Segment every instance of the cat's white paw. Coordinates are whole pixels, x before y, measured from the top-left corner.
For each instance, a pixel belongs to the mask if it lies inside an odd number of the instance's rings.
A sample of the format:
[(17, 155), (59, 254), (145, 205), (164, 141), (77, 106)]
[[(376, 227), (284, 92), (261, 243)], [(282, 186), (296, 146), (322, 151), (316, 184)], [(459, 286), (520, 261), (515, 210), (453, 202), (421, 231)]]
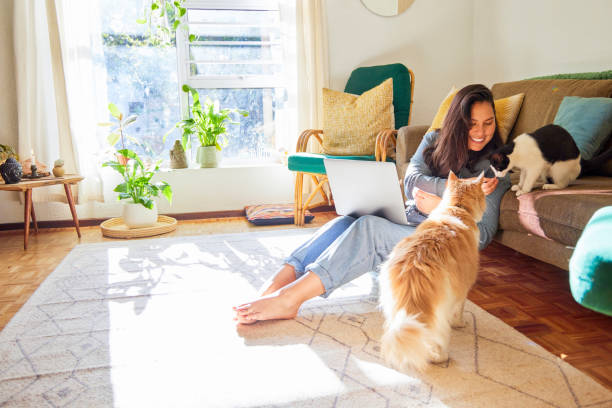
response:
[(441, 346), (436, 345), (432, 349), (430, 353), (429, 360), (430, 362), (435, 363), (441, 363), (445, 362), (449, 359), (449, 355), (447, 350), (442, 350)]
[(519, 185), (517, 184), (513, 185), (512, 185), (511, 189), (512, 191), (516, 191), (519, 190)]
[(520, 189), (519, 189), (517, 190), (516, 191), (516, 196), (518, 197), (524, 194), (528, 193), (528, 191), (524, 191)]
[(548, 190), (552, 190), (561, 189), (561, 187), (556, 185), (557, 184), (544, 184), (542, 187), (542, 189)]
[(466, 327), (466, 322), (462, 317), (460, 318), (454, 318), (452, 322), (451, 321), (451, 326), (453, 329), (457, 329)]

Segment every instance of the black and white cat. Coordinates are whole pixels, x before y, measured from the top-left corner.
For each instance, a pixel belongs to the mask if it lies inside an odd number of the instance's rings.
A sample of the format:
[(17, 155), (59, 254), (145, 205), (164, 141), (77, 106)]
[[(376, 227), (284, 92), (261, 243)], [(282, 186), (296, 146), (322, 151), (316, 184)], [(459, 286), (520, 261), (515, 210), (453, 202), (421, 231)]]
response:
[(525, 133), (518, 136), (512, 141), (493, 152), (490, 157), (491, 164), (497, 177), (503, 177), (513, 168), (520, 168), (520, 180), (518, 184), (511, 187), (517, 196), (530, 192), (539, 179), (544, 180), (543, 189), (561, 189), (566, 187), (580, 176), (585, 174), (599, 167), (612, 157), (612, 148), (589, 160), (581, 159), (580, 152), (575, 142), (569, 133), (561, 126), (550, 124), (542, 127), (531, 133)]

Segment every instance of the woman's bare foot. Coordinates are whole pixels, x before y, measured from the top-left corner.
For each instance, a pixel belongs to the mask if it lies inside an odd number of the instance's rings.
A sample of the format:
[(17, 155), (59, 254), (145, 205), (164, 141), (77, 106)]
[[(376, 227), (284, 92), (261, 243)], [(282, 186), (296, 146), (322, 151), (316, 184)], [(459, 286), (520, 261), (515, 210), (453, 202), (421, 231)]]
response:
[[(295, 268), (289, 264), (284, 264), (278, 272), (272, 277), (266, 281), (258, 293), (258, 297), (262, 298), (272, 294), (280, 289), (296, 280)], [(251, 324), (257, 321), (256, 320), (250, 319), (246, 319), (238, 313), (238, 309), (244, 306), (246, 304), (242, 304), (233, 308), (236, 313), (234, 320), (242, 324)]]
[(283, 319), (290, 319), (296, 316), (301, 303), (295, 302), (291, 297), (287, 295), (286, 291), (280, 290), (277, 292), (263, 296), (256, 300), (236, 307), (237, 321), (242, 324), (250, 324), (260, 320)]
[(314, 297), (325, 293), (325, 288), (317, 275), (308, 271), (305, 275), (272, 293), (264, 295), (253, 301), (242, 304), (233, 308), (236, 312), (235, 320), (242, 324), (251, 324), (259, 320), (282, 319), (290, 319), (295, 317), (302, 303), (307, 300)]

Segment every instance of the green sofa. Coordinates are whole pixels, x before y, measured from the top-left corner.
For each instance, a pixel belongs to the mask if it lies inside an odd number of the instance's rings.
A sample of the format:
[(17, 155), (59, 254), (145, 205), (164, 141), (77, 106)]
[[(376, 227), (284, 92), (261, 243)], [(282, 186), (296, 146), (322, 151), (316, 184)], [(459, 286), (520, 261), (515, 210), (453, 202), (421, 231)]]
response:
[[(577, 242), (589, 220), (598, 209), (612, 205), (612, 159), (601, 170), (600, 175), (581, 178), (564, 190), (546, 190), (537, 189), (517, 199), (513, 191), (508, 191), (502, 199), (500, 211), (499, 230), (495, 240), (515, 250), (569, 271), (569, 261)], [(503, 98), (520, 93), (525, 94), (522, 107), (514, 127), (509, 137), (511, 139), (522, 133), (532, 131), (546, 124), (552, 123), (563, 97), (568, 96), (595, 97), (612, 97), (612, 79), (535, 79), (493, 84), (492, 89), (495, 99)], [(396, 159), (398, 175), (402, 180), (409, 162), (429, 126), (406, 126), (398, 130)], [(612, 137), (607, 142), (607, 147), (612, 147)]]

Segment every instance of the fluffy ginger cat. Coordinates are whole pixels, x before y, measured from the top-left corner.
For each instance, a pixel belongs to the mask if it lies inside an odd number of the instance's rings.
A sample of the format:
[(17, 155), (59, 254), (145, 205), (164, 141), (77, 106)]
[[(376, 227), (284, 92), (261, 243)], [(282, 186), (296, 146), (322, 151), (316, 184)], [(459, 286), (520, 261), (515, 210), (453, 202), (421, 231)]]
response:
[(478, 246), (480, 233), (477, 224), (482, 217), (486, 207), (485, 195), (482, 190), (483, 173), (476, 180), (459, 180), (451, 170), (442, 200), (425, 221), (420, 224), (414, 233), (397, 244), (381, 268), (380, 281), (380, 304), (385, 318), (384, 331), (381, 341), (382, 356), (391, 364), (401, 369), (411, 367), (421, 371), (427, 367), (428, 362), (442, 362), (448, 360), (448, 349), (451, 327), (463, 327), (463, 306), (468, 293), (476, 280), (479, 264)]

